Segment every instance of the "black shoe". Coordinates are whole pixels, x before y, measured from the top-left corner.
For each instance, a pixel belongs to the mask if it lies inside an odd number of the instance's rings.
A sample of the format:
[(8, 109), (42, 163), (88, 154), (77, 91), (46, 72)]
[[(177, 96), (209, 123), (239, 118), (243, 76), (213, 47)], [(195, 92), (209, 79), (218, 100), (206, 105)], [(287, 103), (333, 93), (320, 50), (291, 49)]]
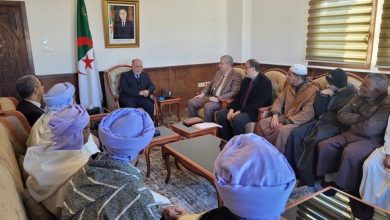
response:
[(365, 204), (354, 199), (350, 198), (350, 202), (349, 202), (353, 216), (362, 220), (369, 220), (373, 218), (374, 214), (374, 208)]

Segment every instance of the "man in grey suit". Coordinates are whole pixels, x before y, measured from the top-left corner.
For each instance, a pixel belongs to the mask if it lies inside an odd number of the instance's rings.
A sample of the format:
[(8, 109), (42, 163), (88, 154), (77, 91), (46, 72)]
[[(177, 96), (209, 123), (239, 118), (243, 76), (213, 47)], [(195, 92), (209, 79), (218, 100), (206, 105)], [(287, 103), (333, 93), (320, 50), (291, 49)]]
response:
[(230, 99), (234, 97), (238, 92), (240, 88), (241, 82), (241, 78), (240, 74), (232, 69), (233, 63), (233, 58), (229, 55), (225, 55), (220, 58), (219, 67), (220, 70), (216, 73), (212, 82), (202, 90), (200, 94), (192, 98), (188, 102), (188, 109), (189, 117), (196, 117), (198, 116), (197, 112), (199, 108), (203, 107), (205, 116), (204, 121), (209, 122), (214, 121), (213, 119), (214, 111), (219, 110), (221, 106), (220, 105), (219, 101), (226, 99)]

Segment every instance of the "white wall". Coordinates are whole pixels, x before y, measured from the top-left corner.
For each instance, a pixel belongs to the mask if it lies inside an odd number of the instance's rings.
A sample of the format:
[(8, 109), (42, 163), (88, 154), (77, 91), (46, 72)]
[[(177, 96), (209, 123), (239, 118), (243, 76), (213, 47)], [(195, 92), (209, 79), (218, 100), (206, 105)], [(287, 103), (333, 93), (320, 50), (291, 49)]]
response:
[[(117, 64), (129, 63), (132, 58), (139, 57), (144, 59), (144, 66), (148, 67), (178, 65), (217, 62), (222, 54), (227, 53), (227, 30), (228, 26), (227, 17), (227, 0), (140, 0), (140, 48), (105, 48), (104, 41), (102, 10), (102, 0), (85, 0), (87, 8), (91, 31), (94, 43), (94, 47), (99, 70), (103, 70)], [(75, 44), (76, 34), (76, 21), (75, 17), (76, 5), (76, 0), (25, 0), (32, 50), (36, 75), (63, 73), (76, 73), (76, 48)], [(47, 40), (48, 44), (42, 45), (42, 40)]]
[(251, 23), (251, 56), (258, 59), (262, 63), (288, 65), (295, 63), (307, 64), (305, 57), (307, 27), (308, 11), (308, 0), (275, 0), (271, 1), (259, 0), (252, 0)]

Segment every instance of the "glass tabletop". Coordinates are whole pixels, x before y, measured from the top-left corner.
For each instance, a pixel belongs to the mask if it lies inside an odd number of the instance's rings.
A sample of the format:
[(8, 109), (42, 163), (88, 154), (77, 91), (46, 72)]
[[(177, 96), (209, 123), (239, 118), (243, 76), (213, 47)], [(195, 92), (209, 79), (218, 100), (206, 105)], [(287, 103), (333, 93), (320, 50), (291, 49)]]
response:
[(217, 157), (225, 144), (227, 142), (212, 135), (205, 135), (197, 137), (188, 139), (168, 144), (177, 151), (185, 156), (210, 172), (213, 173), (214, 162)]
[(154, 128), (159, 131), (160, 131), (160, 136), (156, 136), (159, 137), (164, 136), (168, 136), (176, 134), (176, 133), (171, 130), (168, 128), (164, 126), (162, 126)]
[(353, 219), (353, 217), (361, 217), (361, 219), (371, 219), (371, 218), (362, 218), (362, 216), (373, 216), (372, 219), (378, 220), (386, 220), (390, 218), (390, 213), (386, 213), (385, 211), (375, 207), (370, 206), (365, 204), (359, 200), (353, 198), (349, 195), (345, 193), (330, 188), (307, 200), (291, 207), (287, 209), (283, 215), (284, 219), (319, 219), (324, 220)]

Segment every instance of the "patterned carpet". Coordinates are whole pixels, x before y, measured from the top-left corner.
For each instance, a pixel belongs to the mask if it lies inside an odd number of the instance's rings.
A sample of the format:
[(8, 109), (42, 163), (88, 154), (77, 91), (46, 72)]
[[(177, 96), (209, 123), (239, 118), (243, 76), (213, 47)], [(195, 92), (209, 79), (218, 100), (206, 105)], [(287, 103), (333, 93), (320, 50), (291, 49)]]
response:
[[(151, 153), (151, 173), (150, 178), (145, 178), (146, 184), (153, 190), (170, 199), (172, 203), (186, 208), (190, 213), (197, 213), (209, 210), (217, 207), (216, 191), (208, 181), (190, 172), (183, 167), (179, 170), (174, 165), (172, 157), (171, 160), (171, 168), (172, 172), (169, 184), (164, 183), (167, 174), (164, 162), (161, 156), (161, 152), (160, 148), (154, 148)], [(290, 196), (289, 203), (296, 201), (321, 189), (320, 185), (316, 183), (315, 187), (309, 187), (305, 186), (294, 189), (292, 195)], [(143, 156), (139, 159), (138, 167), (145, 176), (146, 174), (146, 168), (145, 157)]]

